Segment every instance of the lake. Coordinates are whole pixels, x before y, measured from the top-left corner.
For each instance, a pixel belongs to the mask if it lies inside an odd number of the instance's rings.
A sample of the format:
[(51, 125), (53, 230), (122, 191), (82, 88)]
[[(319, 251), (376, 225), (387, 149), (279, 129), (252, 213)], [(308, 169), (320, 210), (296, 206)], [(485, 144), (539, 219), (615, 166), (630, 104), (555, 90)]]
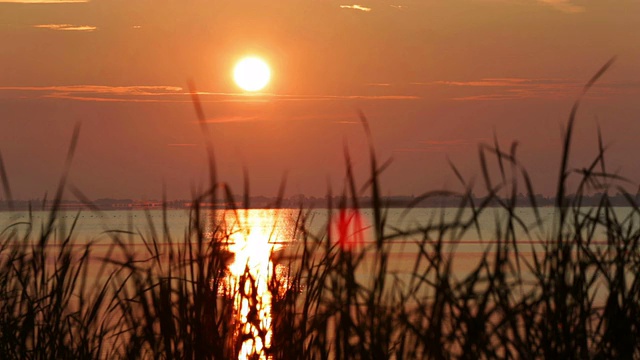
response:
[[(326, 243), (330, 232), (330, 246), (361, 257), (355, 272), (355, 280), (361, 284), (373, 283), (379, 262), (374, 227), (374, 211), (369, 209), (333, 211), (330, 215), (327, 209), (301, 211), (294, 209), (241, 209), (236, 212), (230, 211), (202, 214), (204, 236), (224, 234), (227, 250), (233, 255), (227, 264), (229, 277), (224, 286), (235, 294), (234, 309), (240, 324), (237, 331), (247, 338), (241, 346), (239, 360), (258, 354), (264, 359), (264, 350), (272, 345), (272, 293), (268, 288), (271, 274), (280, 274), (282, 283), (289, 283), (288, 274), (300, 253), (304, 236), (311, 242)], [(426, 265), (415, 264), (417, 259), (424, 256), (425, 244), (432, 246), (440, 239), (443, 247), (442, 251), (452, 259), (452, 276), (462, 280), (474, 269), (484, 254), (493, 254), (499, 239), (503, 242), (510, 230), (523, 260), (531, 260), (531, 254), (543, 252), (545, 242), (554, 238), (555, 208), (539, 208), (539, 223), (533, 208), (516, 208), (513, 214), (520, 220), (508, 222), (510, 214), (503, 209), (489, 208), (476, 218), (477, 222), (468, 222), (472, 215), (471, 210), (422, 208), (412, 209), (393, 208), (385, 211), (384, 252), (389, 253), (386, 274), (391, 281), (403, 284), (411, 283), (417, 267)], [(152, 246), (158, 246), (160, 253), (166, 252), (166, 247), (182, 247), (193, 218), (187, 210), (124, 210), (96, 212), (88, 211), (59, 213), (56, 219), (53, 240), (48, 246), (59, 246), (68, 237), (80, 250), (87, 244), (92, 243), (92, 261), (113, 260), (126, 260), (125, 253), (111, 251), (115, 237), (139, 260), (147, 259)], [(34, 211), (30, 214), (23, 212), (0, 212), (0, 230), (25, 234), (30, 230), (33, 236), (28, 241), (35, 240), (49, 221), (49, 212)], [(594, 227), (591, 246), (596, 249), (606, 247), (607, 227), (603, 225)], [(629, 219), (634, 215), (633, 208), (613, 208), (613, 214), (620, 219)], [(254, 293), (242, 288), (241, 278), (248, 273), (255, 282)], [(326, 247), (316, 245), (310, 255), (320, 258), (326, 255)], [(89, 273), (99, 282), (105, 278), (93, 265)], [(252, 306), (257, 306), (260, 322), (251, 321)], [(212, 228), (211, 215), (215, 217), (215, 224), (225, 227), (223, 233)], [(587, 216), (596, 209), (584, 208), (581, 216)], [(468, 224), (464, 226), (448, 226), (456, 220)], [(255, 296), (258, 304), (250, 305), (250, 296)], [(532, 280), (526, 271), (521, 275), (524, 280)]]

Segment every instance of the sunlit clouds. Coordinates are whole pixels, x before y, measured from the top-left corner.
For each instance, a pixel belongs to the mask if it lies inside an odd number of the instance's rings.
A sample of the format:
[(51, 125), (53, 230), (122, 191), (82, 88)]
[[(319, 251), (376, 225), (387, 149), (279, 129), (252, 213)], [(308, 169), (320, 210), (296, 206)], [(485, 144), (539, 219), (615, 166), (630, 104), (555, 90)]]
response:
[[(86, 161), (77, 176), (86, 178), (87, 196), (113, 196), (112, 191), (130, 197), (157, 195), (150, 186), (140, 186), (145, 177), (171, 180), (166, 189), (189, 198), (191, 186), (207, 171), (200, 165), (204, 155), (199, 124), (204, 123), (210, 131), (220, 162), (221, 178), (242, 189), (242, 176), (239, 173), (245, 163), (248, 170), (265, 181), (255, 182), (255, 195), (272, 194), (278, 189), (282, 170), (290, 171), (293, 192), (324, 195), (328, 174), (334, 183), (343, 177), (343, 145), (348, 142), (355, 163), (365, 166), (367, 146), (357, 111), (362, 111), (369, 118), (373, 144), (381, 161), (397, 152), (404, 154), (383, 177), (391, 193), (419, 192), (443, 184), (441, 174), (449, 170), (441, 154), (454, 151), (462, 163), (471, 164), (478, 159), (474, 146), (454, 140), (492, 137), (494, 130), (508, 140), (521, 140), (542, 192), (556, 190), (543, 169), (559, 146), (551, 146), (585, 84), (609, 58), (617, 54), (618, 60), (593, 86), (582, 100), (576, 138), (580, 147), (596, 137), (595, 123), (601, 126), (604, 139), (621, 146), (612, 150), (611, 167), (628, 165), (639, 178), (640, 167), (627, 155), (640, 151), (637, 135), (640, 132), (640, 1), (584, 1), (584, 0), (470, 0), (470, 1), (109, 1), (109, 0), (0, 0), (0, 109), (5, 116), (0, 130), (1, 149), (18, 193), (25, 198), (36, 198), (42, 193), (39, 179), (56, 179), (60, 167), (53, 166), (63, 156), (51, 150), (53, 146), (62, 146), (76, 121), (83, 121), (83, 147), (77, 151)], [(233, 78), (234, 65), (245, 56), (260, 56), (272, 70), (269, 84), (253, 93), (242, 89)], [(192, 79), (201, 105), (203, 118), (197, 116), (187, 84)], [(88, 170), (91, 158), (103, 165), (101, 177)], [(122, 185), (114, 186), (106, 175), (117, 175)], [(453, 140), (446, 144), (423, 142)]]
[(60, 24), (41, 24), (39, 25), (35, 25), (32, 27), (37, 28), (46, 29), (60, 31), (76, 31), (89, 32), (93, 31), (98, 28), (94, 26), (84, 25)]
[[(257, 95), (238, 92), (222, 92), (198, 91), (199, 99), (205, 103), (227, 102), (254, 103), (277, 102), (313, 102), (398, 101), (417, 101), (424, 98), (421, 88), (446, 90), (446, 99), (460, 101), (497, 101), (539, 99), (572, 99), (582, 90), (583, 82), (571, 79), (486, 78), (475, 80), (442, 80), (427, 82), (417, 82), (406, 84), (374, 83), (363, 84), (365, 88), (384, 90), (388, 94), (361, 94), (333, 95), (329, 94), (305, 95), (262, 93)], [(90, 102), (129, 102), (152, 103), (191, 103), (190, 94), (181, 87), (166, 85), (115, 86), (97, 85), (68, 85), (64, 86), (0, 86), (0, 98), (40, 99), (59, 99)], [(587, 97), (594, 98), (602, 98), (625, 94), (637, 94), (640, 90), (640, 82), (635, 81), (621, 82), (609, 82), (603, 81), (593, 88)], [(233, 118), (211, 120), (211, 122), (233, 122), (251, 120), (243, 117)], [(406, 93), (389, 93), (387, 89), (397, 89)]]
[(361, 11), (368, 12), (372, 10), (371, 8), (366, 7), (359, 5), (355, 4), (353, 5), (340, 5), (340, 8), (347, 9), (359, 10)]
[(293, 121), (330, 121), (336, 123), (352, 123), (361, 124), (360, 121), (343, 120), (353, 118), (353, 113), (329, 113), (323, 112), (318, 114), (292, 115), (273, 114), (266, 116), (246, 115), (248, 116), (234, 115), (222, 116), (207, 118), (204, 122), (208, 124), (226, 124), (251, 122), (272, 121), (276, 122)]
[(209, 118), (205, 120), (205, 123), (217, 124), (228, 123), (246, 122), (251, 121), (259, 121), (260, 119), (259, 117), (255, 116), (242, 116), (234, 115), (232, 116), (222, 116), (213, 118)]
[[(497, 101), (539, 99), (572, 99), (582, 90), (583, 82), (571, 79), (486, 78), (477, 80), (442, 80), (427, 82), (417, 82), (406, 84), (374, 83), (363, 84), (364, 88), (384, 90), (388, 94), (359, 94), (337, 95), (326, 94), (308, 95), (261, 93), (257, 95), (238, 92), (221, 92), (199, 91), (198, 95), (203, 103), (227, 102), (232, 103), (299, 102), (413, 101), (418, 101), (424, 98), (424, 91), (430, 89), (439, 89), (447, 92), (445, 99), (460, 101)], [(68, 85), (64, 86), (0, 86), (0, 98), (27, 99), (59, 99), (90, 102), (129, 102), (152, 103), (191, 103), (190, 94), (181, 87), (166, 85), (115, 86), (97, 85)], [(640, 90), (640, 82), (635, 81), (621, 82), (609, 82), (603, 81), (593, 88), (587, 97), (594, 98), (602, 98), (625, 94), (637, 94)], [(216, 119), (210, 122), (232, 122), (252, 120), (240, 117)], [(397, 89), (405, 93), (388, 93), (388, 89)]]
[[(540, 99), (564, 99), (576, 97), (584, 85), (582, 81), (567, 79), (538, 79), (516, 78), (488, 78), (479, 80), (461, 81), (436, 81), (428, 83), (412, 83), (421, 86), (433, 86), (441, 88), (453, 88), (454, 95), (451, 99), (460, 101), (507, 100)], [(589, 97), (601, 97), (636, 91), (640, 88), (636, 83), (601, 82), (590, 92)]]
[(547, 4), (561, 11), (568, 13), (580, 13), (585, 11), (585, 7), (573, 4), (572, 0), (537, 0), (543, 3)]
[(187, 96), (182, 88), (173, 86), (115, 86), (93, 85), (70, 85), (66, 86), (10, 86), (0, 87), (0, 99), (3, 93), (9, 93), (7, 97), (22, 98), (52, 98), (83, 101), (111, 102), (116, 101), (145, 102), (154, 101), (152, 102), (166, 101), (160, 98), (167, 96), (181, 94)]
[[(36, 98), (59, 99), (82, 101), (105, 102), (146, 102), (187, 103), (191, 102), (190, 94), (181, 87), (171, 86), (115, 86), (93, 85), (68, 85), (66, 86), (0, 86), (0, 98), (13, 98), (32, 99)], [(216, 92), (198, 91), (201, 102), (242, 102), (251, 103), (272, 101), (287, 102), (347, 101), (361, 100), (366, 101), (396, 101), (417, 100), (421, 97), (414, 95), (318, 95), (263, 94), (257, 96), (231, 92)]]

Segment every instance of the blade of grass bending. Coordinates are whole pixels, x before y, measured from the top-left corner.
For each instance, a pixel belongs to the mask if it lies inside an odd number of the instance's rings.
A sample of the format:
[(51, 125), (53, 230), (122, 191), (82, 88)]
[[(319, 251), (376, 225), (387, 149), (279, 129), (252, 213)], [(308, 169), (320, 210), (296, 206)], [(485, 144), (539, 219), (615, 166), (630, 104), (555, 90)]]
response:
[(206, 125), (206, 118), (196, 89), (195, 84), (192, 80), (188, 80), (188, 85), (192, 101), (204, 139), (208, 158), (211, 194), (211, 200), (212, 204), (216, 205), (216, 193), (215, 189), (217, 182), (217, 174), (213, 144), (209, 135), (207, 126)]
[(608, 60), (598, 71), (587, 83), (583, 88), (582, 95), (581, 93), (580, 99), (598, 80), (613, 64), (616, 60), (617, 56), (614, 56)]
[(239, 219), (238, 214), (237, 207), (235, 201), (235, 199), (230, 186), (226, 183), (222, 183), (221, 186), (223, 187), (224, 191), (225, 199), (227, 204), (226, 207), (231, 209), (236, 219)]
[(537, 203), (532, 183), (529, 176), (527, 170), (521, 167), (521, 172), (524, 179), (526, 188), (529, 195), (529, 199), (532, 207), (534, 211), (534, 214), (536, 218), (536, 224), (541, 227), (542, 221)]
[(353, 175), (353, 169), (348, 148), (345, 142), (344, 147), (344, 152), (346, 171), (346, 179), (351, 196), (353, 208), (357, 211), (359, 208), (358, 199), (355, 187), (355, 181)]
[(601, 169), (602, 173), (606, 173), (605, 159), (604, 156), (605, 147), (603, 145), (602, 137), (602, 133), (600, 125), (598, 123), (597, 127), (598, 139), (598, 148), (599, 152), (598, 159), (600, 159)]
[(567, 170), (570, 147), (576, 115), (580, 104), (584, 96), (588, 91), (597, 81), (610, 67), (615, 61), (616, 57), (614, 56), (598, 70), (594, 76), (586, 83), (577, 99), (572, 107), (564, 136), (561, 165), (559, 170), (558, 185), (556, 196), (556, 207), (559, 212), (558, 226), (556, 240), (561, 242), (562, 236), (562, 229), (564, 225), (567, 209), (564, 208), (565, 202), (566, 180), (568, 176)]
[(245, 165), (245, 167), (243, 167), (243, 206), (246, 212), (250, 207), (250, 184), (248, 170)]
[(488, 167), (485, 154), (484, 153), (485, 150), (483, 145), (481, 144), (478, 149), (479, 155), (480, 164), (484, 181), (485, 181), (485, 185), (486, 189), (489, 189), (493, 188), (489, 173)]
[[(377, 177), (383, 172), (392, 164), (393, 158), (388, 158), (382, 165), (378, 166), (378, 167), (376, 171), (376, 177)], [(372, 186), (373, 182), (372, 179), (368, 179), (360, 188), (359, 192), (361, 193), (359, 194), (364, 194), (369, 187)]]
[(0, 153), (0, 177), (2, 181), (3, 189), (6, 198), (8, 203), (9, 210), (14, 210), (12, 194), (8, 178), (1, 151)]
[(461, 197), (460, 193), (452, 191), (446, 190), (432, 190), (434, 191), (429, 191), (420, 195), (416, 197), (410, 202), (406, 206), (406, 208), (401, 215), (401, 217), (406, 216), (409, 211), (413, 208), (417, 206), (419, 203), (432, 197)]
[[(44, 211), (46, 210), (46, 206), (48, 198), (48, 193), (46, 190), (43, 196), (43, 199), (41, 203), (41, 210)], [(42, 226), (44, 226), (43, 224)]]
[(74, 127), (73, 133), (64, 166), (63, 171), (53, 202), (52, 208), (49, 214), (49, 220), (47, 226), (45, 227), (40, 240), (40, 244), (43, 245), (46, 240), (50, 235), (53, 230), (53, 224), (55, 222), (66, 184), (72, 161), (78, 142), (81, 125), (78, 121)]
[(91, 210), (101, 215), (103, 214), (99, 208), (99, 207), (94, 204), (80, 189), (76, 187), (73, 183), (69, 182), (70, 183), (66, 186), (71, 192), (82, 204), (86, 206)]
[(499, 155), (501, 152), (498, 141), (496, 132), (494, 127), (493, 136), (493, 137), (495, 149), (498, 154), (497, 158), (498, 162), (499, 168), (503, 182), (506, 182), (506, 178), (503, 161), (501, 156)]
[(280, 209), (284, 198), (284, 194), (286, 189), (287, 179), (287, 172), (284, 172), (279, 188), (277, 196), (275, 205), (274, 205), (276, 209)]
[(466, 189), (465, 195), (468, 199), (472, 212), (472, 220), (475, 226), (477, 232), (480, 239), (482, 238), (481, 233), (479, 221), (478, 222), (479, 213), (476, 208), (472, 193), (473, 184), (473, 180), (468, 185), (457, 168), (447, 156), (447, 160), (450, 166), (457, 178)]
[(327, 217), (326, 232), (325, 253), (329, 255), (332, 241), (332, 233), (333, 199), (333, 195), (332, 190), (331, 183), (330, 179), (327, 179)]
[(368, 141), (370, 156), (370, 161), (371, 181), (372, 187), (371, 191), (372, 197), (372, 203), (376, 233), (376, 244), (378, 248), (382, 246), (382, 242), (384, 237), (383, 231), (382, 208), (382, 203), (380, 197), (379, 180), (379, 176), (376, 157), (370, 128), (366, 117), (363, 112), (359, 110), (358, 113)]

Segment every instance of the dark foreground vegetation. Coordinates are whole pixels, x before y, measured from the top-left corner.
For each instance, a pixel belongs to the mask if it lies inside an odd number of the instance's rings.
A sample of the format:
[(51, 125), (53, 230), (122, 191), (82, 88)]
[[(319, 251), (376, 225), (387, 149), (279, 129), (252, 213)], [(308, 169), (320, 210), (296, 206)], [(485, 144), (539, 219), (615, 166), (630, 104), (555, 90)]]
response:
[[(607, 171), (602, 143), (594, 162), (573, 170), (567, 162), (579, 99), (571, 111), (565, 135), (552, 229), (543, 239), (530, 235), (538, 250), (534, 251), (515, 237), (517, 229), (531, 232), (541, 224), (526, 224), (514, 209), (519, 192), (526, 193), (537, 212), (533, 188), (526, 171), (516, 158), (516, 147), (479, 146), (483, 183), (489, 196), (481, 202), (471, 196), (472, 186), (452, 167), (465, 191), (460, 193), (433, 191), (416, 198), (415, 202), (434, 196), (451, 196), (459, 199), (457, 217), (426, 220), (418, 227), (399, 229), (386, 225), (386, 205), (380, 195), (379, 173), (382, 169), (371, 147), (370, 180), (360, 188), (355, 185), (347, 151), (345, 186), (340, 201), (327, 203), (327, 211), (339, 223), (318, 234), (308, 231), (307, 211), (300, 209), (293, 241), (297, 244), (295, 256), (273, 260), (289, 267), (287, 277), (272, 275), (267, 286), (271, 296), (272, 333), (262, 329), (251, 335), (266, 345), (265, 357), (279, 359), (359, 358), (365, 359), (412, 358), (640, 358), (640, 210), (623, 187), (625, 180)], [(233, 302), (237, 295), (245, 299), (251, 309), (244, 316), (260, 330), (258, 283), (247, 271), (235, 288), (228, 286), (228, 227), (212, 210), (202, 211), (199, 204), (218, 201), (217, 196), (249, 208), (249, 187), (245, 186), (243, 199), (231, 199), (232, 189), (218, 180), (209, 142), (211, 188), (193, 199), (190, 225), (181, 238), (171, 238), (167, 228), (156, 229), (151, 221), (146, 232), (111, 230), (112, 244), (98, 256), (93, 244), (74, 246), (73, 223), (61, 229), (58, 205), (67, 186), (64, 175), (50, 211), (50, 221), (38, 229), (29, 221), (11, 224), (0, 232), (0, 359), (99, 358), (236, 358), (247, 336), (239, 328)], [(459, 278), (452, 269), (456, 241), (466, 232), (479, 232), (478, 219), (490, 203), (498, 203), (507, 216), (496, 219), (496, 232), (482, 235), (494, 241), (468, 274)], [(373, 241), (356, 249), (344, 246), (345, 237), (357, 236), (359, 199), (364, 192), (371, 198)], [(390, 244), (399, 239), (414, 241), (419, 250), (412, 261), (410, 278), (400, 278), (391, 269)], [(623, 193), (633, 211), (622, 219), (613, 211), (608, 192)], [(596, 207), (585, 208), (582, 199), (596, 190), (601, 194)], [(129, 245), (133, 241), (145, 242), (145, 255), (135, 254)], [(574, 197), (567, 197), (566, 183), (571, 176), (577, 184)], [(5, 193), (10, 199), (10, 189), (5, 170), (0, 166)], [(68, 171), (78, 136), (75, 132), (66, 166)], [(194, 102), (199, 119), (205, 119), (194, 91)], [(71, 188), (73, 195), (92, 206), (78, 189)], [(608, 67), (609, 63), (585, 86), (585, 92)], [(604, 233), (605, 245), (594, 246), (595, 239)], [(234, 214), (243, 211), (232, 205), (226, 211)], [(362, 117), (368, 135), (368, 122)]]

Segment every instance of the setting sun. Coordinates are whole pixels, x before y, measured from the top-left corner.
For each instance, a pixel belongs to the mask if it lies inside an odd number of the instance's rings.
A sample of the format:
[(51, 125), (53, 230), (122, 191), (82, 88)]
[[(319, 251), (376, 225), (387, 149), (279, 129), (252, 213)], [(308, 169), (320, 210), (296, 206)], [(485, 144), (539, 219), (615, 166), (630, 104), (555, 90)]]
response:
[(271, 73), (268, 64), (261, 59), (256, 57), (248, 57), (239, 61), (234, 68), (234, 80), (239, 87), (246, 91), (257, 91), (263, 89), (269, 82)]

